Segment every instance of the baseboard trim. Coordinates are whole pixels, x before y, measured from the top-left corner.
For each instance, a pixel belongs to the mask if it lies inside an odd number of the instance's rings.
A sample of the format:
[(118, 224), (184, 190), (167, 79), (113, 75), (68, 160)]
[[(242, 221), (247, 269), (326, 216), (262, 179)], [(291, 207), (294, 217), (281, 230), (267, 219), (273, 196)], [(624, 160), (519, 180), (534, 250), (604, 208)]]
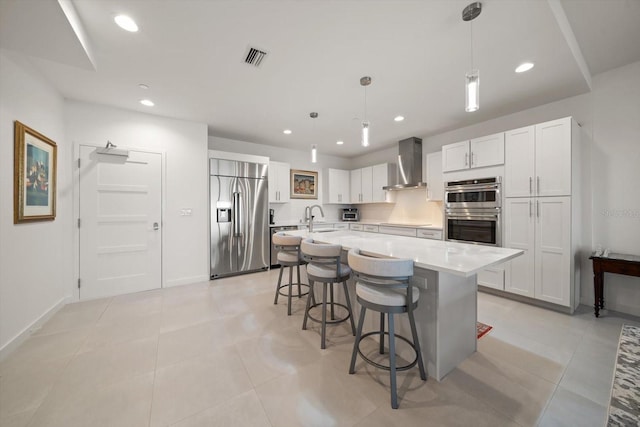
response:
[(4, 360), (5, 358), (30, 337), (33, 333), (39, 329), (54, 315), (64, 306), (70, 302), (72, 298), (70, 295), (61, 299), (38, 318), (16, 335), (0, 348), (0, 361)]
[(165, 287), (169, 288), (170, 287), (180, 286), (185, 285), (203, 282), (207, 282), (211, 279), (205, 275), (197, 276), (186, 277), (175, 279), (165, 281)]
[(575, 311), (571, 309), (571, 308), (524, 296), (478, 285), (478, 290), (485, 293), (494, 295), (502, 297), (520, 302), (525, 303), (547, 309), (571, 315)]

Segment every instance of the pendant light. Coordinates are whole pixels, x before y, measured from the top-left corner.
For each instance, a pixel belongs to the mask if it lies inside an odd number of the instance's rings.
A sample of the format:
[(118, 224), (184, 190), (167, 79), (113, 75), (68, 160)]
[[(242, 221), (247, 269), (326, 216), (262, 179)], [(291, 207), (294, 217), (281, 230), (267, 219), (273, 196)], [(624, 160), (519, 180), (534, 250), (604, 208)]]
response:
[(362, 136), (361, 143), (363, 147), (369, 147), (369, 127), (370, 123), (367, 119), (367, 105), (366, 88), (371, 84), (372, 80), (370, 76), (365, 76), (360, 79), (360, 83), (364, 88), (364, 119), (362, 122)]
[[(313, 143), (311, 150), (311, 162), (313, 163), (317, 163), (317, 145)], [(310, 116), (312, 119), (316, 119), (318, 117), (318, 113), (316, 112), (312, 112), (311, 111)], [(315, 128), (315, 120), (314, 122), (313, 128), (314, 132), (313, 131), (314, 139), (316, 135)]]
[(479, 70), (474, 67), (473, 46), (473, 41), (472, 20), (479, 16), (482, 10), (482, 4), (479, 2), (474, 2), (465, 7), (462, 13), (462, 17), (463, 21), (470, 22), (471, 60), (471, 70), (466, 73), (465, 78), (466, 106), (464, 111), (473, 112), (479, 109)]

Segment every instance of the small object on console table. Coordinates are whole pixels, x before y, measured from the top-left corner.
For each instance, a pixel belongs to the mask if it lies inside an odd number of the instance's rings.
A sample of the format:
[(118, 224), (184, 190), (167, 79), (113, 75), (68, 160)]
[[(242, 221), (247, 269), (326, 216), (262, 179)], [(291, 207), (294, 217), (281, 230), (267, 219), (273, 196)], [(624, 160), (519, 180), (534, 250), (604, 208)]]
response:
[(604, 281), (604, 272), (640, 277), (640, 256), (623, 254), (611, 253), (610, 254), (608, 248), (603, 255), (598, 251), (593, 254), (590, 258), (593, 262), (594, 284), (594, 311), (595, 317), (599, 317), (599, 311), (604, 308), (604, 297), (603, 293)]

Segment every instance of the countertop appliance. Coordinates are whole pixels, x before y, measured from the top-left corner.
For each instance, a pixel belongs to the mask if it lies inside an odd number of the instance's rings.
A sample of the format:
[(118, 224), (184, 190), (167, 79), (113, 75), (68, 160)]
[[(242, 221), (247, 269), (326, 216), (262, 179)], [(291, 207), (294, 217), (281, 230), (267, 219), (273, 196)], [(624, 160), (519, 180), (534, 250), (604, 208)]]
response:
[(445, 240), (496, 246), (502, 246), (501, 225), (501, 216), (502, 202), (501, 177), (484, 178), (445, 182)]
[(267, 269), (269, 260), (268, 194), (267, 172), (268, 165), (264, 164), (215, 159), (210, 159), (210, 273), (212, 279), (255, 271)]
[(281, 231), (292, 230), (296, 230), (299, 228), (296, 226), (274, 226), (270, 227), (270, 231), (271, 229), (270, 235), (271, 239), (270, 240), (271, 244), (270, 245), (270, 267), (279, 267), (277, 259), (277, 249), (274, 248), (272, 236), (276, 233)]
[(344, 208), (342, 214), (342, 221), (358, 221), (359, 219), (359, 213), (357, 208)]

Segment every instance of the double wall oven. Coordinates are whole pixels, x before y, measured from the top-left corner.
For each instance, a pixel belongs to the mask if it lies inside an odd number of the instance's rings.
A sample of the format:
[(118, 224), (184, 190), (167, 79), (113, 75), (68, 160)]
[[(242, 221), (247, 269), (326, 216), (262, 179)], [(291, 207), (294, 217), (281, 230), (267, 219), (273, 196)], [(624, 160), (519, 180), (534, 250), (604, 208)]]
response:
[(496, 246), (502, 246), (501, 226), (502, 208), (501, 177), (488, 177), (490, 178), (473, 179), (445, 182), (445, 240)]

